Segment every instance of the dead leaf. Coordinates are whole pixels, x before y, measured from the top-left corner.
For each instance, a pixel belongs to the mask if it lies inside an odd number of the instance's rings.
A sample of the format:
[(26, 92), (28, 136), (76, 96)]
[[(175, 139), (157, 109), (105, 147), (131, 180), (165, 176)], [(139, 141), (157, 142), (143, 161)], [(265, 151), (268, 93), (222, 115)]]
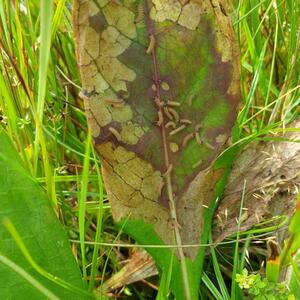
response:
[[(131, 1), (85, 0), (74, 0), (74, 27), (77, 46), (77, 58), (81, 75), (86, 110), (96, 147), (102, 158), (103, 173), (106, 187), (115, 220), (141, 220), (147, 224), (151, 224), (162, 241), (166, 244), (174, 244), (174, 230), (177, 237), (177, 244), (198, 244), (201, 240), (203, 224), (203, 215), (207, 206), (215, 198), (215, 185), (223, 174), (222, 170), (214, 170), (210, 168), (215, 159), (222, 149), (234, 123), (239, 96), (239, 72), (238, 51), (229, 15), (229, 4), (211, 0), (194, 0), (182, 2), (175, 0)], [(184, 255), (194, 259), (199, 249), (194, 248), (185, 250)]]

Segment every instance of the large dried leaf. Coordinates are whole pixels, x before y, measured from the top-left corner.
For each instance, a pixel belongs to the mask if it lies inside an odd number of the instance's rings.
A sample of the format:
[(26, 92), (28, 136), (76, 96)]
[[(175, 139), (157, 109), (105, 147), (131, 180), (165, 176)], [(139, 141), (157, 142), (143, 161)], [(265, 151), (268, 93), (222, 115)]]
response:
[[(89, 122), (98, 152), (101, 154), (104, 178), (115, 221), (128, 220), (125, 229), (141, 243), (174, 243), (173, 230), (179, 232), (183, 244), (200, 244), (206, 207), (214, 200), (216, 184), (223, 175), (223, 170), (212, 168), (212, 164), (224, 146), (234, 122), (239, 95), (238, 54), (229, 15), (228, 1), (198, 0), (183, 1), (169, 0), (140, 1), (74, 0), (74, 26), (77, 45), (77, 58), (81, 74), (83, 89), (81, 94), (84, 99)], [(194, 260), (199, 250), (195, 247), (185, 250), (184, 255)]]
[(283, 135), (276, 134), (277, 141), (255, 142), (250, 143), (238, 156), (234, 165), (224, 192), (224, 196), (215, 214), (214, 223), (214, 238), (215, 242), (219, 242), (237, 231), (242, 195), (244, 193), (243, 213), (240, 221), (239, 230), (244, 231), (250, 228), (261, 221), (270, 217), (279, 215), (291, 215), (295, 207), (300, 184), (300, 150), (299, 135), (300, 119), (291, 124), (290, 126), (299, 129), (294, 131), (288, 131)]

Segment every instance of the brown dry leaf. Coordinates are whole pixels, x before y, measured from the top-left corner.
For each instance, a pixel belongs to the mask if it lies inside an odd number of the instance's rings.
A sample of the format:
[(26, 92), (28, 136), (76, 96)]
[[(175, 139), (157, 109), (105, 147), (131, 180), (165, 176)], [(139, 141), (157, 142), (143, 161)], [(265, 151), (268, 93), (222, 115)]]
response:
[(127, 285), (144, 279), (158, 274), (157, 269), (153, 260), (146, 251), (142, 250), (135, 250), (125, 265), (119, 272), (115, 274), (108, 280), (104, 284), (102, 289), (106, 294), (112, 291)]
[[(215, 214), (214, 223), (214, 238), (215, 242), (219, 242), (228, 236), (236, 232), (244, 184), (246, 184), (242, 217), (240, 230), (244, 231), (268, 217), (280, 215), (290, 215), (295, 206), (298, 190), (300, 183), (300, 135), (299, 131), (300, 125), (300, 120), (291, 124), (291, 128), (299, 128), (295, 131), (287, 132), (283, 136), (287, 141), (253, 142), (243, 150), (238, 157), (232, 171), (221, 202)], [(278, 134), (273, 137), (283, 137)]]

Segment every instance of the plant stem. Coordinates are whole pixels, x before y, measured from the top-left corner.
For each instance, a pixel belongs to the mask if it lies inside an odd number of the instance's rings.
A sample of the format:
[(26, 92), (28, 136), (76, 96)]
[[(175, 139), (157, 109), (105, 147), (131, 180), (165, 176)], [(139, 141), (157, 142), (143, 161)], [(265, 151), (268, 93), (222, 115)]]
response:
[(169, 173), (166, 177), (166, 183), (168, 194), (169, 200), (170, 214), (173, 222), (174, 230), (176, 245), (178, 245), (178, 256), (179, 256), (182, 275), (183, 282), (184, 286), (185, 299), (187, 300), (191, 300), (191, 294), (189, 286), (189, 280), (186, 262), (185, 261), (185, 257), (182, 246), (182, 241), (179, 229), (179, 224), (178, 222), (176, 210), (171, 181), (171, 176)]
[(151, 55), (152, 59), (153, 69), (153, 80), (156, 87), (157, 110), (161, 117), (158, 125), (161, 130), (163, 144), (165, 164), (166, 170), (165, 176), (168, 198), (170, 214), (173, 224), (174, 233), (175, 237), (175, 242), (178, 247), (178, 257), (180, 261), (182, 280), (183, 280), (185, 300), (191, 300), (191, 294), (188, 275), (187, 267), (183, 250), (182, 243), (176, 209), (173, 193), (171, 176), (172, 170), (172, 165), (169, 158), (169, 150), (167, 137), (165, 129), (165, 124), (164, 115), (161, 103), (163, 103), (162, 98), (160, 92), (160, 84), (161, 80), (159, 70), (159, 66), (157, 61), (156, 52), (156, 37), (155, 26), (153, 22), (149, 17), (149, 8), (146, 1), (145, 4), (145, 9), (146, 13), (145, 16), (148, 16), (146, 20), (146, 25), (149, 36), (149, 46), (147, 50), (147, 54)]

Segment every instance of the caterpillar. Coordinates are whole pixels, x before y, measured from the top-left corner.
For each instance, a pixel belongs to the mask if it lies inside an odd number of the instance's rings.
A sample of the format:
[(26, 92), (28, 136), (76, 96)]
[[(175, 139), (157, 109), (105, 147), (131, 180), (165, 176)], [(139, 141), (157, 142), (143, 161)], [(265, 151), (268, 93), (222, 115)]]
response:
[(225, 142), (227, 137), (226, 136), (225, 134), (220, 134), (215, 138), (217, 139), (215, 139), (217, 143), (221, 144)]
[(190, 106), (191, 108), (194, 99), (195, 97), (195, 95), (191, 95), (190, 97), (189, 95), (188, 102), (188, 106)]
[(201, 145), (202, 143), (199, 133), (196, 131), (195, 134), (195, 138), (198, 145)]
[(164, 91), (168, 91), (170, 88), (171, 87), (167, 84), (169, 83), (163, 82), (161, 83), (161, 87)]
[(104, 100), (106, 103), (111, 105), (115, 107), (124, 107), (125, 103), (123, 99), (104, 99)]
[(190, 124), (188, 125), (192, 124), (192, 121), (188, 119), (180, 119), (180, 123), (185, 124)]
[(179, 121), (179, 113), (178, 115), (177, 111), (170, 107), (168, 107), (168, 110), (171, 115), (173, 115), (174, 118), (176, 123)]
[(186, 125), (184, 124), (182, 125), (177, 128), (173, 130), (169, 133), (170, 135), (171, 136), (172, 136), (176, 134), (185, 129)]
[(208, 142), (206, 141), (204, 141), (203, 144), (210, 149), (214, 150), (216, 148)]
[(178, 144), (177, 144), (173, 142), (172, 141), (169, 145), (170, 150), (174, 153), (178, 152), (179, 151), (179, 147)]
[(150, 40), (149, 45), (146, 51), (147, 54), (151, 54), (153, 51), (155, 47), (156, 41), (156, 40), (153, 34), (150, 35)]
[(180, 106), (181, 104), (180, 103), (176, 101), (172, 101), (168, 100), (167, 103), (167, 105), (172, 106)]
[(199, 131), (199, 129), (203, 128), (202, 124), (197, 124), (195, 127), (195, 131)]
[(157, 125), (160, 126), (163, 124), (163, 115), (161, 111), (159, 109), (158, 114), (158, 118)]
[(174, 130), (176, 128), (176, 124), (172, 121), (169, 121), (169, 122), (165, 124), (165, 128), (173, 127)]
[(164, 102), (163, 102), (157, 97), (155, 97), (154, 101), (155, 103), (159, 108), (164, 106)]
[(164, 112), (169, 119), (172, 120), (174, 119), (173, 115), (171, 115), (168, 108), (166, 107), (164, 107)]
[(121, 141), (121, 136), (119, 132), (114, 128), (113, 127), (109, 127), (108, 129), (114, 136), (117, 140), (117, 141)]
[(188, 143), (194, 136), (194, 134), (192, 133), (190, 133), (184, 137), (182, 142), (182, 146), (185, 147)]
[(201, 165), (203, 161), (200, 159), (199, 161), (192, 165), (192, 168), (196, 168)]

